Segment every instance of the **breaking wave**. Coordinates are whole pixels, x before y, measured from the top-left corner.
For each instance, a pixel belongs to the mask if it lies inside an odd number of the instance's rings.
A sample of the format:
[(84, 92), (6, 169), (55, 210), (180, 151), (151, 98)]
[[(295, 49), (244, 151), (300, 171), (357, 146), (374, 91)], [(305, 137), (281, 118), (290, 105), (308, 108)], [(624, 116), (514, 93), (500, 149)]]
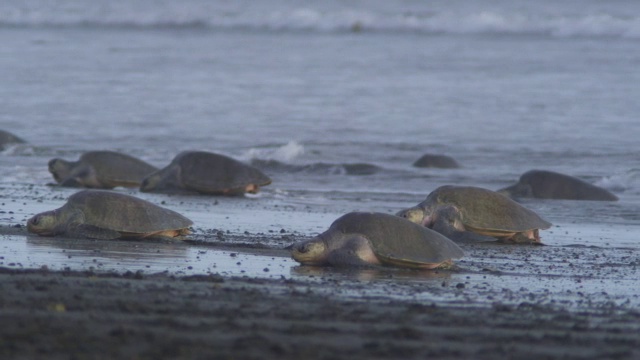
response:
[(444, 34), (484, 34), (539, 35), (562, 37), (601, 37), (640, 38), (640, 14), (636, 12), (611, 11), (607, 12), (600, 9), (577, 9), (548, 11), (527, 9), (500, 8), (474, 9), (440, 7), (432, 9), (423, 4), (413, 9), (399, 8), (390, 10), (372, 7), (365, 9), (337, 7), (326, 9), (289, 5), (282, 8), (281, 4), (261, 4), (257, 6), (211, 2), (162, 2), (152, 1), (130, 2), (49, 2), (29, 1), (23, 2), (18, 1), (0, 4), (0, 27), (93, 27), (159, 29), (206, 29), (210, 30), (273, 31), (350, 32), (374, 32)]
[(323, 162), (302, 165), (285, 163), (275, 160), (269, 160), (253, 159), (251, 165), (267, 172), (294, 173), (303, 173), (323, 175), (372, 175), (377, 173), (383, 169), (378, 166), (366, 163), (347, 163), (341, 164), (321, 163)]
[(636, 192), (640, 191), (640, 169), (631, 169), (623, 173), (617, 174), (602, 178), (594, 184), (600, 186), (612, 191), (621, 192), (627, 191)]
[(289, 143), (275, 148), (253, 148), (247, 151), (243, 156), (244, 160), (251, 161), (258, 159), (277, 162), (288, 163), (294, 160), (298, 157), (304, 154), (305, 150), (304, 146), (295, 141), (290, 141)]
[(304, 146), (295, 141), (291, 141), (288, 143), (279, 147), (257, 148), (252, 148), (241, 157), (253, 166), (267, 172), (292, 173), (303, 173), (323, 175), (370, 175), (378, 172), (382, 169), (376, 165), (365, 163), (345, 163), (335, 164), (322, 162), (312, 163), (300, 163), (297, 159), (304, 154), (305, 150)]

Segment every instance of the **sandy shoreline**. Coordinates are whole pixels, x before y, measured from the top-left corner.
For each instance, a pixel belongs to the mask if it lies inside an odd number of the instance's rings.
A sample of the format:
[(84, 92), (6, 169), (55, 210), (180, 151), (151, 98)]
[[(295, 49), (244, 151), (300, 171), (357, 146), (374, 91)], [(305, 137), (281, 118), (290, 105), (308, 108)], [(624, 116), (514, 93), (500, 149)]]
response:
[[(56, 250), (75, 258), (87, 255), (87, 262), (53, 271), (54, 264), (17, 265), (6, 255), (0, 259), (0, 319), (0, 357), (5, 358), (202, 358), (363, 358), (495, 358), (632, 359), (640, 356), (640, 298), (628, 288), (637, 284), (638, 262), (615, 267), (614, 251), (590, 247), (569, 248), (501, 246), (493, 244), (463, 245), (467, 256), (454, 271), (417, 271), (386, 268), (360, 269), (301, 267), (290, 260), (286, 250), (260, 244), (260, 238), (269, 244), (268, 235), (240, 237), (230, 244), (195, 241), (179, 245), (183, 252), (196, 247), (204, 262), (228, 258), (236, 264), (249, 261), (246, 256), (269, 260), (269, 267), (237, 265), (246, 272), (228, 272), (233, 264), (204, 269), (156, 271), (163, 263), (154, 264), (153, 257), (135, 259), (155, 266), (134, 270), (126, 265), (113, 272), (112, 267), (94, 265), (123, 259), (109, 260), (111, 244), (97, 253), (72, 252), (86, 240), (56, 239), (57, 248), (44, 242), (50, 257)], [(26, 235), (24, 227), (0, 227), (6, 250), (8, 244), (45, 239)], [(138, 242), (127, 244), (151, 253), (165, 244)], [(632, 259), (637, 262), (638, 250), (630, 250)], [(619, 283), (619, 292), (609, 285)]]
[(290, 258), (286, 246), (320, 232), (337, 216), (332, 212), (289, 209), (271, 199), (221, 199), (219, 203), (198, 197), (153, 197), (149, 198), (195, 219), (194, 232), (185, 243), (171, 244), (142, 241), (106, 241), (40, 237), (27, 234), (24, 223), (33, 213), (58, 207), (69, 194), (55, 189), (17, 186), (4, 202), (0, 222), (0, 358), (140, 358), (319, 358), (489, 358), (633, 359), (640, 357), (640, 251), (634, 244), (637, 226), (560, 223), (542, 234), (546, 246), (511, 246), (492, 243), (460, 244), (466, 254), (452, 271), (421, 271), (386, 268), (348, 269), (301, 266)]

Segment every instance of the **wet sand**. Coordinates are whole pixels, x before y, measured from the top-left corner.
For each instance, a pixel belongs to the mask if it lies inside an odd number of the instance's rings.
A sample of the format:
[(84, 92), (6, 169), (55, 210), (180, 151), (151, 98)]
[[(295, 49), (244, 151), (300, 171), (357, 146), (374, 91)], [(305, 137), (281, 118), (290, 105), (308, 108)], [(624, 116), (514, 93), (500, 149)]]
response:
[[(15, 263), (6, 255), (0, 259), (0, 319), (0, 357), (5, 358), (253, 358), (427, 358), (495, 358), (632, 359), (640, 357), (640, 311), (638, 307), (638, 251), (617, 258), (605, 249), (585, 247), (558, 250), (549, 247), (510, 247), (488, 244), (463, 246), (468, 256), (452, 271), (417, 271), (386, 268), (341, 269), (298, 266), (289, 259), (287, 250), (257, 246), (211, 243), (162, 244), (137, 242), (97, 247), (99, 251), (89, 250), (90, 240), (58, 239), (56, 246), (42, 242), (34, 246), (71, 256), (61, 269), (53, 270), (54, 262)], [(18, 234), (21, 229), (3, 228), (5, 242), (43, 240)], [(175, 268), (148, 254), (163, 254), (171, 259), (182, 258), (184, 263)], [(618, 266), (615, 261), (632, 256), (636, 262)], [(194, 250), (200, 259), (185, 256)]]
[[(632, 246), (638, 229), (631, 226), (584, 225), (560, 224), (541, 234), (548, 246), (510, 246), (491, 243), (461, 244), (466, 255), (453, 270), (421, 271), (386, 268), (348, 269), (298, 266), (284, 247), (323, 230), (335, 217), (334, 212), (290, 211), (270, 202), (251, 199), (221, 199), (217, 205), (202, 205), (201, 198), (149, 198), (194, 218), (197, 224), (189, 240), (178, 244), (140, 241), (101, 241), (29, 236), (23, 224), (32, 213), (58, 207), (68, 193), (36, 188), (23, 189), (4, 201), (0, 225), (0, 358), (256, 358), (317, 359), (350, 358), (437, 358), (636, 359), (640, 354), (640, 248)], [(241, 217), (248, 207), (254, 218)]]

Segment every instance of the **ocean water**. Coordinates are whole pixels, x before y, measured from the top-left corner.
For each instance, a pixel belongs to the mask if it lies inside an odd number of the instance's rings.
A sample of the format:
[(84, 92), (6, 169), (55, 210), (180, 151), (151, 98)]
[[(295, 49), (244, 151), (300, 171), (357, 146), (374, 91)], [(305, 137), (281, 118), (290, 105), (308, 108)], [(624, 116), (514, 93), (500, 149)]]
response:
[[(85, 151), (107, 149), (125, 152), (164, 167), (181, 150), (206, 150), (223, 153), (261, 168), (274, 179), (259, 195), (241, 199), (198, 198), (186, 211), (202, 229), (221, 229), (233, 232), (290, 229), (309, 235), (322, 231), (339, 213), (355, 210), (393, 212), (418, 203), (437, 186), (448, 184), (473, 185), (496, 189), (509, 185), (529, 169), (546, 169), (573, 175), (613, 191), (621, 200), (617, 202), (527, 200), (523, 203), (557, 226), (584, 230), (584, 235), (562, 236), (562, 230), (542, 233), (546, 243), (604, 245), (638, 248), (640, 228), (640, 43), (640, 3), (635, 1), (370, 1), (159, 1), (90, 1), (7, 0), (0, 2), (0, 126), (29, 141), (0, 152), (0, 187), (4, 198), (2, 224), (20, 223), (46, 205), (61, 205), (74, 190), (55, 190), (44, 185), (52, 180), (45, 164), (53, 157), (76, 159)], [(449, 154), (463, 166), (459, 169), (419, 169), (411, 166), (423, 153)], [(221, 203), (214, 215), (199, 210), (216, 201)], [(288, 209), (286, 213), (266, 211), (262, 208)], [(162, 196), (137, 194), (161, 202)]]

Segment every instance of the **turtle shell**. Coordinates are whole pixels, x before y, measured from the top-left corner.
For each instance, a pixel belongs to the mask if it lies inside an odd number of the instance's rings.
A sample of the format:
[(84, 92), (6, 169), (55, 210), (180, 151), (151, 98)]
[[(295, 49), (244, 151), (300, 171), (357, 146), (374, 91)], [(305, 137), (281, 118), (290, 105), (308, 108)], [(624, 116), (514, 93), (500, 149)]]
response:
[(451, 240), (436, 232), (394, 215), (379, 213), (352, 212), (341, 217), (334, 222), (331, 227), (333, 230), (348, 234), (361, 234), (369, 240), (373, 251), (382, 262), (398, 265), (421, 267), (421, 265), (438, 264), (454, 258), (459, 258), (463, 256), (462, 250)]
[[(499, 190), (508, 192), (515, 190), (522, 186), (529, 188), (531, 193), (530, 196), (535, 198), (550, 199), (589, 200), (612, 201), (617, 201), (619, 198), (607, 190), (586, 182), (578, 178), (564, 174), (543, 170), (532, 170), (523, 174), (520, 178), (518, 183), (512, 186)], [(522, 195), (515, 192), (515, 197)]]
[(25, 143), (25, 141), (17, 136), (9, 132), (2, 130), (0, 130), (0, 149), (3, 149), (5, 145), (21, 143)]
[(122, 233), (141, 234), (148, 234), (166, 230), (177, 230), (186, 228), (193, 224), (191, 220), (171, 210), (163, 208), (152, 203), (132, 196), (108, 191), (96, 190), (83, 190), (69, 197), (68, 202), (59, 210), (63, 212), (81, 211), (84, 215), (84, 224), (92, 225), (100, 228), (114, 230)]
[(445, 155), (431, 154), (425, 154), (412, 164), (414, 167), (429, 168), (440, 168), (447, 169), (460, 168), (460, 166), (456, 160), (451, 157)]
[(138, 186), (145, 177), (153, 172), (157, 171), (157, 168), (143, 161), (128, 155), (111, 151), (92, 151), (83, 154), (79, 160), (78, 165), (85, 164), (92, 166), (101, 181), (118, 186)]
[(205, 193), (215, 193), (238, 189), (243, 189), (248, 185), (254, 184), (260, 186), (271, 184), (271, 179), (259, 170), (253, 167), (226, 156), (208, 152), (198, 151), (188, 151), (180, 154), (175, 158), (169, 166), (180, 166), (180, 180), (183, 186), (190, 189)]
[(428, 212), (437, 211), (438, 206), (454, 205), (460, 211), (462, 223), (471, 230), (475, 230), (489, 234), (493, 233), (498, 234), (508, 232), (520, 232), (537, 229), (548, 229), (552, 224), (544, 220), (536, 213), (501, 194), (484, 188), (446, 185), (434, 190), (421, 205)]

